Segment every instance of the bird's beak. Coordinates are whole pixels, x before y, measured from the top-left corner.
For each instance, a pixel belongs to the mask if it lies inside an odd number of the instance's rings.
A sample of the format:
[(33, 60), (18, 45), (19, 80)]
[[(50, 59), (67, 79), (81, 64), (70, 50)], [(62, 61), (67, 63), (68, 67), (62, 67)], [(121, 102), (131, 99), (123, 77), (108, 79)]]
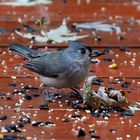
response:
[(89, 54), (90, 57), (94, 57), (96, 55), (92, 53)]

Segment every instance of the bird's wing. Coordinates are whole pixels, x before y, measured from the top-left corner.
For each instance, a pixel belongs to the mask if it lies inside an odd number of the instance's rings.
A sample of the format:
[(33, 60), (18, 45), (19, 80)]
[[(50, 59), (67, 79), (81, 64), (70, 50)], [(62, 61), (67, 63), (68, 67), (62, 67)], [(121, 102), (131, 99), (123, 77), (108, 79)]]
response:
[(27, 46), (24, 46), (20, 44), (13, 44), (7, 47), (9, 47), (9, 51), (10, 50), (26, 58), (27, 59), (33, 59), (38, 57), (45, 56), (50, 53), (52, 52), (50, 51), (46, 51), (40, 52), (36, 50), (32, 49)]
[(24, 65), (24, 67), (29, 69), (30, 70), (39, 74), (43, 76), (50, 77), (56, 77), (63, 74), (66, 71), (67, 67), (64, 58), (61, 54), (61, 52), (53, 52), (49, 53), (44, 54), (46, 55), (42, 55), (39, 57), (35, 58), (28, 61), (27, 64)]

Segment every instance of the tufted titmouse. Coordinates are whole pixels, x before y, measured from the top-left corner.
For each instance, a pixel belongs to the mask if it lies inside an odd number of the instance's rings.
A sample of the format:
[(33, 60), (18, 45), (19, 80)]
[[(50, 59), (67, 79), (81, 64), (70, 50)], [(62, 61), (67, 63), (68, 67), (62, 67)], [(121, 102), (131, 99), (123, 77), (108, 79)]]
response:
[(23, 66), (26, 68), (34, 72), (39, 74), (41, 82), (46, 85), (49, 86), (57, 88), (67, 88), (76, 87), (85, 79), (89, 72), (90, 62), (91, 58), (90, 60), (91, 49), (87, 46), (84, 44), (77, 42), (69, 42), (69, 47), (65, 49), (58, 51), (53, 51), (39, 52), (24, 46), (20, 45), (13, 45), (9, 46), (9, 49), (21, 55), (27, 59), (28, 59), (27, 63)]

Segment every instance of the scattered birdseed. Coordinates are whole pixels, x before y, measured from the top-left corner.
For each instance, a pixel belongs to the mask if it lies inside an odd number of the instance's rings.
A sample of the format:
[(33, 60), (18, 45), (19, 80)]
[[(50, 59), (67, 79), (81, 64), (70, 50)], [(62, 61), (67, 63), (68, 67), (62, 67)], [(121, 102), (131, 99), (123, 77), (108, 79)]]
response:
[(134, 116), (134, 114), (130, 112), (126, 111), (123, 112), (119, 115), (122, 116)]
[(20, 130), (15, 126), (17, 125), (12, 125), (14, 124), (10, 125), (6, 125), (5, 128), (8, 132), (21, 132), (21, 130)]
[(2, 116), (0, 114), (0, 120), (6, 120), (7, 118), (7, 116), (6, 115)]
[(83, 116), (84, 115), (75, 114), (71, 114), (67, 117), (72, 119), (81, 120)]
[(15, 76), (11, 76), (11, 77), (14, 81), (17, 77)]
[(8, 94), (2, 93), (0, 93), (0, 97), (6, 96)]
[(38, 107), (42, 110), (49, 110), (48, 104), (42, 104)]
[(31, 122), (32, 126), (40, 126), (43, 122), (44, 121), (35, 122), (37, 121), (33, 121)]
[(27, 94), (25, 94), (24, 97), (25, 100), (32, 100), (32, 96), (31, 96)]
[(40, 88), (30, 85), (26, 85), (22, 88), (26, 90), (36, 90)]
[(124, 46), (122, 46), (118, 48), (122, 51), (129, 51), (129, 48)]
[(132, 84), (129, 82), (125, 82), (123, 83), (122, 83), (121, 87), (126, 88), (127, 88)]
[(59, 117), (56, 117), (56, 120), (59, 120)]
[(100, 117), (101, 114), (100, 113), (93, 110), (91, 113), (93, 116), (94, 117)]
[(102, 79), (96, 78), (97, 79), (93, 79), (92, 84), (97, 85), (102, 85), (100, 84), (104, 81)]
[(129, 138), (132, 136), (128, 134), (127, 133), (126, 137)]
[(105, 55), (105, 52), (97, 50), (92, 50), (92, 54), (91, 55), (92, 57), (96, 57), (101, 55)]
[(24, 30), (25, 32), (29, 32), (32, 33), (36, 31), (35, 29), (31, 27), (26, 23), (24, 23), (23, 26), (24, 26)]
[(72, 103), (69, 103), (70, 107), (72, 107), (74, 109), (80, 109), (81, 111), (82, 107), (80, 105), (74, 102), (70, 102)]
[(68, 122), (70, 121), (66, 118), (61, 120), (63, 121), (61, 122)]
[(103, 39), (99, 36), (95, 37), (94, 40), (95, 42), (100, 41)]
[(18, 122), (17, 125), (20, 129), (21, 128), (25, 126), (24, 125), (22, 122)]
[(36, 115), (38, 114), (33, 114), (34, 117), (38, 116)]
[(9, 86), (16, 87), (18, 85), (15, 83), (9, 83)]
[(96, 139), (100, 139), (102, 137), (95, 135), (91, 135), (91, 140)]
[(115, 69), (119, 66), (115, 63), (112, 64), (108, 66), (108, 67), (112, 69)]
[(37, 97), (41, 96), (37, 93), (32, 93), (32, 96)]
[(41, 134), (45, 134), (45, 132), (43, 131), (41, 131)]
[(113, 133), (116, 133), (117, 131), (117, 130), (112, 128), (112, 129), (109, 130)]
[(89, 110), (85, 110), (85, 112), (90, 114), (92, 112)]
[(26, 140), (26, 137), (25, 136), (21, 136), (11, 135), (7, 134), (9, 135), (3, 135), (4, 138), (2, 139), (7, 140), (17, 140), (15, 139), (20, 140)]
[(82, 129), (80, 129), (78, 133), (78, 137), (82, 137), (86, 136), (86, 134), (84, 130)]
[(103, 58), (103, 60), (107, 62), (112, 62), (112, 59), (108, 57)]

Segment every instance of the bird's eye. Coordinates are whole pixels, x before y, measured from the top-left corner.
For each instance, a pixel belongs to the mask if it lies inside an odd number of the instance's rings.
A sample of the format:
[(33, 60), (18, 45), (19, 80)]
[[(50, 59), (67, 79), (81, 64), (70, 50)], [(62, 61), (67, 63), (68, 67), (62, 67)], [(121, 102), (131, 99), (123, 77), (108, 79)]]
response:
[(81, 54), (85, 54), (86, 52), (86, 51), (84, 48), (80, 49), (81, 53)]

